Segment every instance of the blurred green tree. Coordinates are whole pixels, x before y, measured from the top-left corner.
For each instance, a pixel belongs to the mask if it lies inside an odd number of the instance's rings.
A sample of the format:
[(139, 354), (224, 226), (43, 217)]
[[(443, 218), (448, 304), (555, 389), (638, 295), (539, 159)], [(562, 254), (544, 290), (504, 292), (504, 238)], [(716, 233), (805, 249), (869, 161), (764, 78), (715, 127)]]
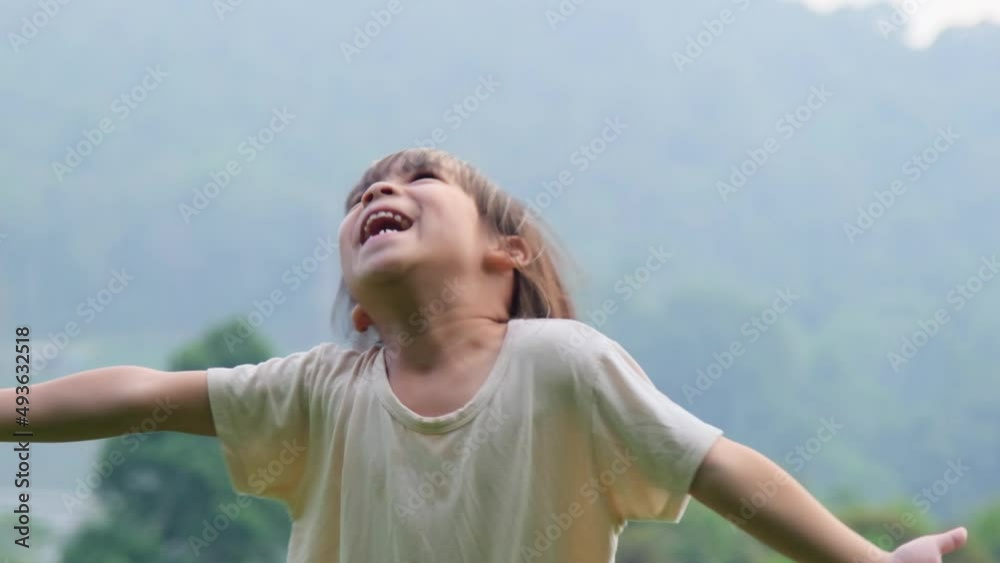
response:
[(969, 527), (970, 537), (970, 544), (982, 551), (986, 561), (1000, 561), (1000, 502), (993, 502), (981, 511), (974, 519)]
[[(620, 563), (698, 563), (709, 561), (724, 563), (790, 563), (789, 559), (782, 557), (740, 530), (699, 503), (692, 502), (681, 524), (666, 526), (654, 523), (631, 523), (622, 536), (616, 560)], [(845, 505), (836, 510), (836, 515), (852, 529), (882, 548), (890, 551), (910, 540), (925, 534), (943, 531), (951, 526), (943, 527), (921, 514), (915, 514), (912, 506), (905, 503), (891, 503), (877, 506), (857, 504)], [(1000, 559), (1000, 502), (986, 507), (970, 524), (970, 540), (968, 545), (959, 552), (948, 556), (948, 561), (958, 563), (989, 563)]]
[(667, 561), (674, 563), (702, 563), (708, 561), (723, 563), (761, 563), (769, 552), (767, 548), (726, 520), (699, 503), (692, 501), (681, 523), (674, 525), (665, 525), (661, 523), (634, 522), (629, 524), (621, 539), (616, 560), (620, 563), (660, 563)]
[[(290, 532), (290, 520), (284, 507), (278, 503), (253, 497), (238, 497), (232, 490), (217, 439), (173, 433), (151, 433), (132, 437), (131, 441), (108, 440), (99, 458), (106, 461), (121, 456), (125, 459), (105, 478), (94, 493), (104, 515), (101, 520), (86, 524), (67, 544), (62, 559), (64, 563), (192, 563), (198, 561), (220, 561), (248, 563), (273, 563), (284, 559)], [(259, 363), (274, 355), (265, 341), (255, 334), (235, 340), (240, 325), (233, 321), (210, 329), (204, 336), (181, 349), (169, 360), (170, 371), (196, 370)]]

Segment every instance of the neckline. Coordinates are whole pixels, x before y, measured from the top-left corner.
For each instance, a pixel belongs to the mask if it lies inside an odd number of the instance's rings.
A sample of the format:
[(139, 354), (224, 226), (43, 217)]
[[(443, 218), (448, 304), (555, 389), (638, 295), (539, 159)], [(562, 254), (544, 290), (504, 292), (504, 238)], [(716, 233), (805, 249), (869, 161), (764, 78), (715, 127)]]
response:
[(379, 346), (374, 359), (374, 371), (377, 395), (386, 410), (397, 420), (406, 426), (421, 433), (438, 434), (451, 431), (469, 422), (483, 409), (495, 392), (508, 370), (510, 342), (514, 339), (515, 326), (519, 323), (519, 319), (510, 319), (507, 323), (506, 331), (497, 357), (486, 379), (470, 400), (458, 409), (443, 415), (429, 417), (418, 414), (410, 409), (400, 401), (393, 391), (389, 383), (383, 346)]

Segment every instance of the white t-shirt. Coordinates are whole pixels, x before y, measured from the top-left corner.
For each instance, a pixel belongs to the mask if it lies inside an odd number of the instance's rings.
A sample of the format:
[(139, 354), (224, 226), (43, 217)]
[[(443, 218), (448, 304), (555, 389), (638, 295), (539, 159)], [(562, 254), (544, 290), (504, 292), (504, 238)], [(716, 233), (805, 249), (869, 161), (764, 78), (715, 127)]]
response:
[(304, 352), (254, 365), (208, 370), (211, 407), (234, 487), (238, 492), (278, 499), (288, 504), (293, 523), (288, 563), (426, 562), (443, 563), (611, 563), (619, 536), (627, 520), (679, 521), (689, 500), (688, 491), (697, 467), (722, 432), (687, 412), (658, 391), (639, 365), (615, 342), (580, 321), (546, 320), (511, 320), (497, 362), (477, 394), (461, 409), (440, 417), (421, 417), (402, 404), (389, 387), (382, 346), (363, 351), (324, 344)]

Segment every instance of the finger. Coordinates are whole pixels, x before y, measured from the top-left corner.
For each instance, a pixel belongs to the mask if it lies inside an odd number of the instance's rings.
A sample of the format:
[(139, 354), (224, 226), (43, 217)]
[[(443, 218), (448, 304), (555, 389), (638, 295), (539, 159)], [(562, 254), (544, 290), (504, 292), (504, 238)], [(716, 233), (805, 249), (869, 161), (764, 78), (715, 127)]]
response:
[(967, 531), (964, 527), (960, 527), (935, 536), (935, 540), (942, 554), (950, 553), (960, 548), (966, 543), (968, 535)]

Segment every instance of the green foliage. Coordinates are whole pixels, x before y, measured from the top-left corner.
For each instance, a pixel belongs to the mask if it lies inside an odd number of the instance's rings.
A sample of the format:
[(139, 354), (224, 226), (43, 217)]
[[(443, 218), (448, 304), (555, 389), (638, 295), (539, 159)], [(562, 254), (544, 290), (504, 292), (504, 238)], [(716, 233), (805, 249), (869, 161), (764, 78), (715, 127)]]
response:
[[(68, 563), (111, 562), (118, 563), (193, 563), (197, 561), (237, 561), (251, 563), (271, 563), (282, 560), (290, 531), (290, 521), (285, 509), (277, 503), (257, 498), (244, 499), (241, 505), (231, 487), (217, 439), (169, 433), (142, 434), (138, 442), (108, 441), (99, 459), (112, 459), (120, 454), (125, 460), (104, 481), (96, 493), (105, 513), (104, 519), (87, 525), (71, 540), (62, 560)], [(210, 329), (205, 336), (180, 350), (170, 361), (170, 369), (176, 371), (224, 367), (264, 361), (273, 355), (266, 342), (255, 336), (232, 348), (225, 346), (225, 334), (236, 334), (236, 321)]]
[(273, 356), (273, 351), (265, 340), (255, 333), (244, 339), (246, 325), (237, 320), (211, 328), (197, 341), (179, 350), (169, 361), (169, 369), (175, 371), (198, 370), (214, 367), (234, 367), (241, 364), (258, 363)]
[(630, 523), (621, 539), (617, 559), (618, 563), (660, 563), (667, 560), (673, 563), (701, 563), (708, 561), (723, 563), (763, 563), (762, 559), (768, 552), (766, 548), (727, 521), (696, 502), (692, 502), (680, 524), (672, 525), (653, 523)]
[[(837, 515), (851, 528), (882, 549), (890, 551), (911, 540), (923, 535), (942, 532), (953, 526), (945, 526), (922, 514), (910, 503), (894, 503), (880, 506), (856, 505), (839, 510)], [(970, 543), (959, 552), (948, 557), (948, 562), (965, 563), (988, 563), (994, 560), (986, 556), (981, 544), (982, 538), (977, 538), (976, 532), (970, 532)], [(979, 521), (972, 521), (969, 527), (982, 525)], [(996, 535), (1000, 528), (993, 528), (992, 535)]]
[[(621, 538), (617, 558), (617, 563), (700, 563), (708, 561), (723, 563), (791, 563), (788, 559), (770, 550), (702, 505), (693, 502), (679, 525), (666, 525), (655, 523), (631, 523)], [(913, 506), (905, 503), (891, 503), (882, 505), (862, 504), (843, 505), (834, 511), (837, 517), (863, 536), (884, 549), (891, 550), (908, 541), (925, 534), (947, 531), (953, 525), (942, 525), (923, 515), (916, 514)], [(989, 563), (1000, 560), (1000, 502), (994, 502), (967, 523), (970, 533), (968, 545), (958, 553), (948, 556), (947, 561), (957, 563)]]
[(110, 518), (106, 521), (90, 524), (71, 541), (64, 551), (62, 560), (65, 562), (82, 563), (164, 563), (171, 560), (163, 557), (162, 536), (157, 531), (123, 518)]
[(1000, 502), (996, 502), (981, 510), (970, 526), (970, 542), (983, 553), (986, 561), (995, 562), (1000, 560)]

